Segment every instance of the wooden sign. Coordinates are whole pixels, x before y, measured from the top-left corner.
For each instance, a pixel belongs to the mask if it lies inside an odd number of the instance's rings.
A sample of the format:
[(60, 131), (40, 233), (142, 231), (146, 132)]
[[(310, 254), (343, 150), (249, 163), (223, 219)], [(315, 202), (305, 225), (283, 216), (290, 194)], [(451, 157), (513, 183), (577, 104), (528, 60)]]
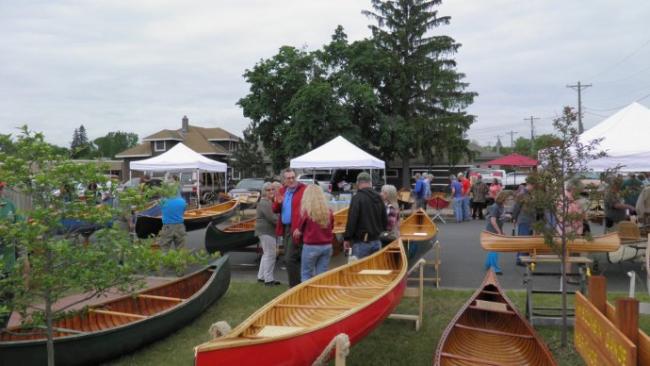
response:
[(586, 364), (590, 366), (612, 365), (623, 366), (637, 366), (637, 347), (629, 340), (625, 336), (622, 332), (617, 329), (615, 325), (580, 293), (576, 293), (574, 343), (576, 349), (582, 357)]

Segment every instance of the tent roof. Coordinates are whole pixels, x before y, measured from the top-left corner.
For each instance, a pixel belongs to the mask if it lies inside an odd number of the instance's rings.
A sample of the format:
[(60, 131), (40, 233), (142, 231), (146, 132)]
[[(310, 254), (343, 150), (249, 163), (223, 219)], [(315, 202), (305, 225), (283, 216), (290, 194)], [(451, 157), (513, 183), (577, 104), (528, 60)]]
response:
[(584, 144), (596, 139), (603, 138), (598, 147), (607, 152), (609, 156), (626, 155), (650, 151), (650, 147), (648, 144), (648, 136), (650, 136), (650, 110), (641, 104), (635, 102), (615, 113), (590, 129), (581, 134), (580, 141)]
[(337, 137), (313, 150), (290, 161), (290, 167), (295, 168), (310, 168), (314, 169), (319, 168), (325, 169), (344, 168), (369, 169), (385, 169), (385, 162), (367, 153), (341, 136)]
[(483, 163), (485, 165), (515, 166), (516, 167), (533, 167), (538, 165), (538, 161), (529, 157), (521, 155), (516, 153), (512, 153), (512, 154), (505, 156)]
[(135, 161), (130, 162), (130, 169), (144, 171), (170, 171), (193, 170), (199, 170), (215, 172), (226, 172), (227, 168), (226, 164), (208, 158), (194, 151), (182, 143), (178, 143), (173, 148), (162, 154), (148, 159)]
[(586, 144), (596, 139), (602, 139), (597, 149), (606, 152), (609, 156), (590, 162), (589, 167), (597, 171), (603, 171), (609, 168), (614, 168), (618, 165), (622, 166), (622, 171), (636, 172), (650, 170), (650, 163), (647, 159), (650, 155), (650, 147), (646, 141), (650, 135), (650, 110), (641, 104), (634, 102), (610, 116), (598, 124), (580, 135), (580, 142)]

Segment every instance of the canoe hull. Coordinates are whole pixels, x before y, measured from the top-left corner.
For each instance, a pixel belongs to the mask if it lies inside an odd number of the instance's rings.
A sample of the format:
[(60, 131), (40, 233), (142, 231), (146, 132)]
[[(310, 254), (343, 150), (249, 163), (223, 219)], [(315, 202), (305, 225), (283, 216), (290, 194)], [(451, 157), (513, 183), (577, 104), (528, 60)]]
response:
[[(203, 288), (198, 296), (184, 303), (144, 320), (109, 329), (96, 332), (54, 339), (55, 359), (56, 365), (95, 365), (125, 355), (169, 334), (186, 325), (201, 314), (227, 291), (230, 283), (230, 271), (229, 258), (225, 255), (213, 263), (215, 271), (208, 283)], [(46, 364), (46, 344), (44, 340), (31, 341), (0, 342), (0, 365), (41, 366)]]
[[(544, 241), (543, 236), (505, 236), (483, 231), (480, 237), (481, 246), (485, 250), (499, 252), (531, 252), (535, 251), (539, 253), (554, 251)], [(591, 252), (612, 252), (618, 250), (621, 244), (620, 239), (616, 232), (599, 236), (594, 236), (592, 241), (581, 238), (577, 238), (573, 241), (568, 241), (568, 251), (572, 253)], [(559, 238), (555, 238), (558, 247), (559, 245)]]
[(311, 365), (333, 338), (339, 334), (344, 333), (349, 336), (352, 346), (362, 339), (378, 326), (395, 308), (399, 304), (406, 286), (406, 282), (404, 278), (395, 288), (373, 303), (354, 315), (316, 331), (277, 341), (235, 348), (229, 348), (207, 352), (197, 352), (195, 360), (195, 366), (237, 365), (244, 366), (274, 366)]
[(241, 249), (257, 243), (258, 239), (255, 235), (254, 230), (238, 232), (225, 232), (220, 229), (217, 224), (213, 222), (207, 226), (205, 234), (205, 248), (208, 253), (214, 253), (218, 251), (224, 253)]
[(501, 288), (493, 271), (489, 270), (482, 284), (455, 316), (444, 331), (440, 339), (435, 355), (433, 364), (437, 366), (476, 365), (516, 365), (553, 366), (557, 364), (548, 348), (532, 327), (519, 313)]
[[(144, 239), (153, 236), (157, 236), (162, 228), (162, 218), (160, 217), (144, 215), (138, 215), (136, 219), (135, 230), (138, 237)], [(205, 216), (194, 218), (185, 218), (184, 223), (186, 231), (191, 231), (203, 229), (212, 222), (216, 223), (220, 223), (228, 219), (234, 215), (235, 210), (230, 210), (211, 216)]]

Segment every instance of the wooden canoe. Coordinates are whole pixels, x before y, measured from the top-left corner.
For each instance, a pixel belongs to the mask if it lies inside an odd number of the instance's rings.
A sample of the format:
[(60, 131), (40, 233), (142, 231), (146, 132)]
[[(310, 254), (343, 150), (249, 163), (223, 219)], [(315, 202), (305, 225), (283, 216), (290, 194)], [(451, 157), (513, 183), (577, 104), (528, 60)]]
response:
[(350, 207), (347, 207), (333, 213), (334, 222), (333, 227), (333, 232), (335, 235), (338, 234), (343, 234), (345, 231), (347, 223), (349, 208)]
[(400, 238), (405, 241), (431, 241), (437, 234), (438, 230), (437, 226), (425, 212), (424, 210), (419, 209), (413, 213), (405, 219), (404, 219), (400, 225)]
[(253, 365), (257, 366), (272, 365), (278, 366), (299, 365), (311, 365), (336, 335), (343, 333), (348, 335), (353, 346), (383, 321), (394, 309), (400, 301), (406, 286), (406, 257), (401, 241), (397, 240), (370, 256), (323, 273), (288, 290), (257, 311), (227, 335), (195, 347), (195, 366), (236, 365), (246, 366)]
[[(57, 329), (54, 340), (55, 358), (56, 365), (96, 365), (108, 360), (124, 355), (165, 336), (188, 324), (225, 293), (230, 283), (230, 269), (228, 256), (223, 256), (201, 270), (169, 283), (140, 291), (134, 295), (128, 295), (93, 306), (89, 309), (55, 320), (54, 324)], [(0, 365), (41, 366), (46, 364), (46, 342), (43, 329), (10, 328), (0, 333)], [(21, 333), (32, 333), (41, 331), (41, 334), (21, 335)]]
[[(480, 236), (480, 240), (482, 248), (489, 251), (502, 252), (535, 252), (540, 253), (553, 251), (544, 241), (543, 236), (505, 236), (483, 231)], [(621, 240), (616, 232), (594, 237), (591, 241), (584, 238), (578, 238), (568, 242), (568, 251), (571, 253), (594, 252), (612, 252), (618, 250), (621, 244)], [(555, 238), (555, 243), (560, 247), (560, 238)]]
[[(205, 227), (212, 222), (222, 222), (233, 216), (237, 209), (239, 204), (238, 200), (230, 200), (226, 202), (210, 206), (189, 210), (184, 213), (184, 222), (186, 231), (191, 231), (201, 229)], [(162, 227), (162, 218), (160, 214), (151, 215), (145, 213), (136, 215), (136, 220), (135, 229), (136, 233), (139, 238), (147, 238), (151, 236), (157, 236)]]
[(244, 221), (233, 223), (229, 221), (222, 224), (210, 223), (206, 229), (205, 236), (205, 248), (208, 253), (213, 253), (219, 251), (223, 253), (244, 248), (257, 243), (258, 239), (255, 235), (255, 225), (256, 219), (252, 218)]
[(532, 327), (518, 312), (510, 300), (502, 290), (493, 271), (489, 270), (482, 284), (451, 321), (443, 333), (439, 342), (434, 359), (434, 365), (446, 366), (451, 365), (557, 365), (550, 351)]

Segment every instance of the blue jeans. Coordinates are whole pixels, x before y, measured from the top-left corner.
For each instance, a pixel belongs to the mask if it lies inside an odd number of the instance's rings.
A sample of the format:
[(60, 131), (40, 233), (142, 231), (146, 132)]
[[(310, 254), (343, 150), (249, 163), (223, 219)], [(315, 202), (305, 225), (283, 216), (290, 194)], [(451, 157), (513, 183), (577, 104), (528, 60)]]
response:
[(465, 196), (464, 198), (463, 196), (463, 204), (462, 208), (463, 214), (463, 220), (470, 220), (470, 198), (469, 196)]
[[(532, 228), (530, 223), (521, 223), (517, 224), (517, 235), (520, 236), (528, 236), (532, 235)], [(521, 263), (520, 257), (525, 256), (523, 255), (528, 255), (528, 253), (520, 252), (519, 251), (516, 255), (516, 263)]]
[(359, 259), (363, 258), (372, 254), (376, 252), (381, 249), (381, 241), (377, 240), (366, 242), (354, 242), (352, 246), (352, 255)]
[(497, 252), (493, 252), (489, 251), (485, 263), (485, 269), (488, 270), (491, 268), (493, 269), (495, 273), (497, 273), (502, 272), (502, 271), (499, 265), (499, 253)]
[(462, 222), (463, 220), (463, 199), (462, 197), (458, 197), (453, 199), (453, 208), (456, 221), (457, 222)]
[(332, 244), (318, 245), (303, 244), (301, 259), (301, 281), (303, 282), (319, 274), (327, 271), (332, 253)]

